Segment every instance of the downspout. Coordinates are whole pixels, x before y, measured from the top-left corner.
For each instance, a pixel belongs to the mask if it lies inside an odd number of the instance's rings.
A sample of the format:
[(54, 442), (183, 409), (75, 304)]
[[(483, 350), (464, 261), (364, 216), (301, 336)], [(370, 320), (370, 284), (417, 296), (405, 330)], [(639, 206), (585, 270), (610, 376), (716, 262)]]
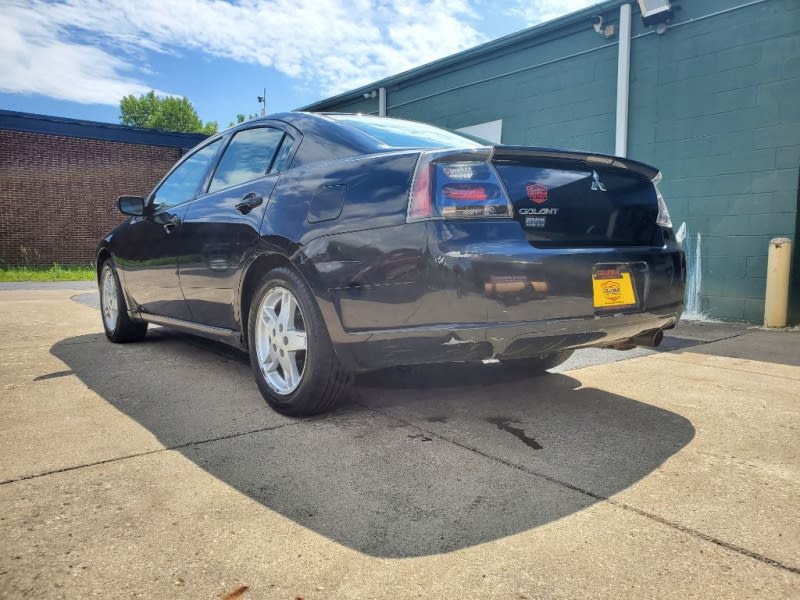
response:
[(384, 117), (382, 116), (386, 116), (386, 87), (380, 87), (378, 91), (378, 115)]
[(632, 9), (630, 4), (622, 4), (620, 8), (620, 22), (618, 52), (618, 62), (616, 108), (616, 122), (615, 155), (622, 157), (627, 157), (628, 125), (629, 85), (630, 75), (631, 22)]

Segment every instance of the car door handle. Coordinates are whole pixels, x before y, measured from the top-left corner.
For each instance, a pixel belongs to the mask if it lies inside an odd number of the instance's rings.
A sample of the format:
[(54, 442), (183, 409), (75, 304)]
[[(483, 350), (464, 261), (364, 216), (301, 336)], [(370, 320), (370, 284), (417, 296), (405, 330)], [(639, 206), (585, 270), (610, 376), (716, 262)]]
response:
[(234, 206), (240, 213), (247, 215), (253, 208), (255, 208), (262, 204), (263, 200), (263, 197), (254, 193), (250, 193), (245, 195), (241, 201)]
[(167, 234), (171, 234), (181, 223), (181, 219), (174, 214), (163, 226), (164, 229)]

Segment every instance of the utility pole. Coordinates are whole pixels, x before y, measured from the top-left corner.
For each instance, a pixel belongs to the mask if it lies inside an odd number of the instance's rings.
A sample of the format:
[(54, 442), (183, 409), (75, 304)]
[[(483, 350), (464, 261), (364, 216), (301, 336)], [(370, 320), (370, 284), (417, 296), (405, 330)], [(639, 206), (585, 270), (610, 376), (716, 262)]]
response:
[(261, 112), (261, 116), (265, 116), (266, 114), (266, 88), (264, 88), (263, 91), (263, 95), (257, 97), (258, 101), (258, 102), (262, 104)]

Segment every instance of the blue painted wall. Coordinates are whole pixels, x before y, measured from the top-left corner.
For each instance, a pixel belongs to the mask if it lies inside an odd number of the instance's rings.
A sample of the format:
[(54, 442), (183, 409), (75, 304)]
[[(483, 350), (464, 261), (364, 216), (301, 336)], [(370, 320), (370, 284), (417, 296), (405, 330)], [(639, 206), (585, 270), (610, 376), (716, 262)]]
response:
[[(677, 2), (673, 22), (662, 36), (643, 26), (634, 3), (628, 156), (658, 166), (664, 174), (663, 188), (676, 228), (685, 222), (689, 233), (686, 246), (691, 258), (697, 249), (697, 234), (701, 234), (701, 310), (711, 317), (762, 322), (768, 242), (772, 237), (786, 236), (798, 241), (798, 169), (800, 165), (800, 0), (772, 0), (756, 3), (746, 0), (685, 0)], [(562, 28), (533, 28), (528, 36), (516, 36), (507, 44), (495, 44), (485, 52), (468, 51), (461, 59), (374, 84), (387, 86), (388, 114), (457, 128), (502, 118), (504, 143), (567, 147), (614, 153), (618, 37), (606, 40), (591, 28), (591, 13), (600, 10), (609, 24), (618, 24), (619, 2), (608, 2), (586, 12), (585, 19), (565, 18)], [(311, 109), (377, 113), (377, 99), (354, 97), (320, 102)], [(797, 251), (793, 268), (792, 314), (800, 321), (800, 281)]]

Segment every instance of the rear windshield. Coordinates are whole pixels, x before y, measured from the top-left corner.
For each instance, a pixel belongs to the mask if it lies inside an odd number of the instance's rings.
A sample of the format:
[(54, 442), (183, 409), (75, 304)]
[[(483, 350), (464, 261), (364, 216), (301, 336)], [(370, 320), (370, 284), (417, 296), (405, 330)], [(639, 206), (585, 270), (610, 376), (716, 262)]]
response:
[(384, 146), (394, 148), (471, 148), (492, 145), (489, 141), (477, 141), (474, 136), (463, 135), (430, 125), (405, 120), (357, 115), (327, 115), (332, 119), (350, 126), (371, 137)]

